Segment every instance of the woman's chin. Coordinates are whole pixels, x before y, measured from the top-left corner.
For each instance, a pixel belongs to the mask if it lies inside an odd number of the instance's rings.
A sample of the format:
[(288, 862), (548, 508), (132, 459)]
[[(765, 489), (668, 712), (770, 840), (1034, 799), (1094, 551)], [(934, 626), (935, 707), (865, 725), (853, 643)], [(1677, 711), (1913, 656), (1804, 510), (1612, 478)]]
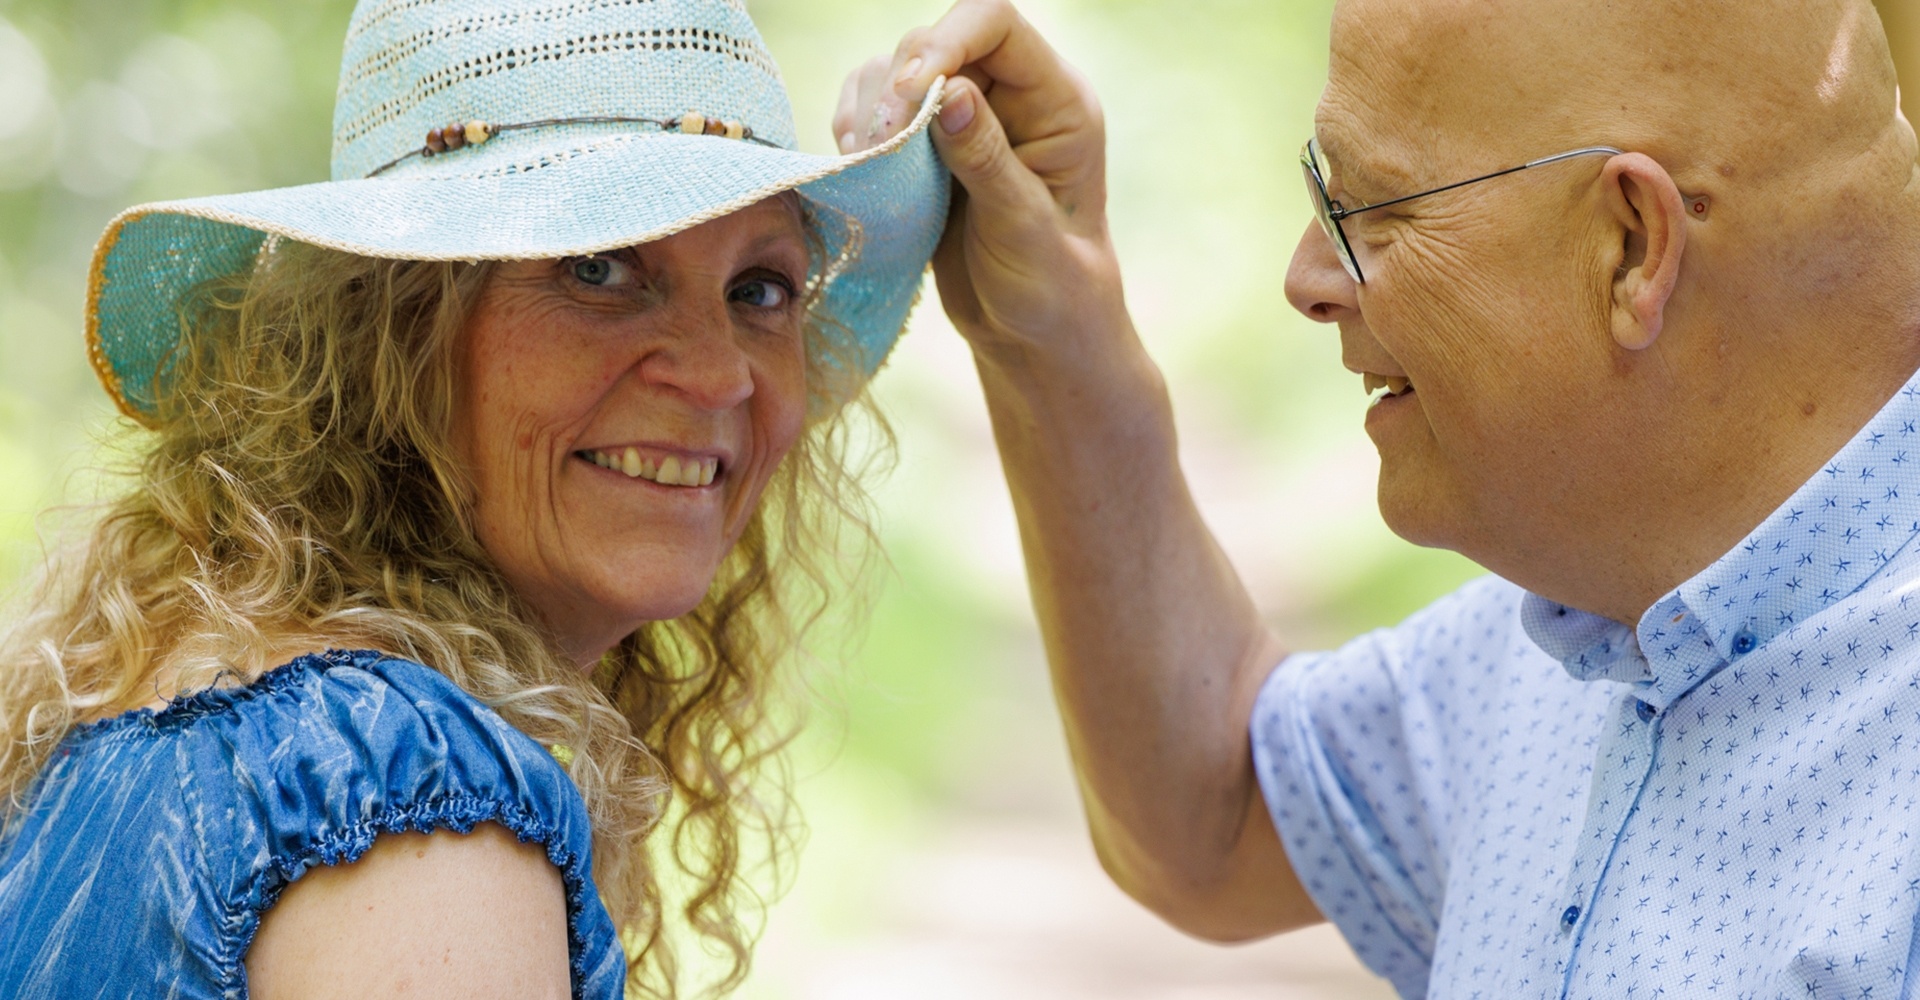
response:
[(700, 561), (697, 565), (676, 564), (672, 561), (642, 560), (605, 568), (598, 591), (603, 595), (601, 602), (610, 609), (617, 609), (621, 619), (635, 623), (631, 631), (651, 622), (678, 618), (696, 609), (710, 591), (717, 567), (712, 561)]

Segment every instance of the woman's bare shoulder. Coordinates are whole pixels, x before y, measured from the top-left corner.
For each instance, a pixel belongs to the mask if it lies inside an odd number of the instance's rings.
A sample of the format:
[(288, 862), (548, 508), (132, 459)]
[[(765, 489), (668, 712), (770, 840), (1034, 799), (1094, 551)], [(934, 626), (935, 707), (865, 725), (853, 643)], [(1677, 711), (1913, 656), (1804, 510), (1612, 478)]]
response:
[(356, 862), (317, 867), (290, 885), (264, 918), (245, 959), (250, 994), (258, 1000), (311, 1000), (404, 994), (422, 998), (567, 998), (571, 992), (565, 896), (561, 874), (539, 844), (521, 843), (502, 826), (482, 822), (467, 836), (452, 832), (382, 834)]

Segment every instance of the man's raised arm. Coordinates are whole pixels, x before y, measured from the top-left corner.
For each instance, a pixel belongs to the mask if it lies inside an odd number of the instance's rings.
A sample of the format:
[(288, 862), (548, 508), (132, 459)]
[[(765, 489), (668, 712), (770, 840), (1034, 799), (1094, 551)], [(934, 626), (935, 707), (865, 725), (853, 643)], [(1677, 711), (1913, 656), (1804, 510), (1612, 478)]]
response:
[(934, 267), (943, 305), (972, 347), (1016, 510), (1032, 593), (1093, 837), (1104, 866), (1122, 888), (1181, 929), (1205, 938), (1240, 941), (1320, 921), (1321, 917), (1295, 877), (1264, 806), (1250, 759), (1248, 720), (1258, 687), (1284, 654), (1197, 511), (1180, 467), (1170, 404), (1163, 380), (1132, 327), (1107, 226), (1103, 115), (1090, 87), (1005, 0), (962, 0), (936, 26), (911, 33), (892, 58), (876, 59), (849, 79), (834, 125), (844, 148), (869, 144), (902, 124), (938, 75), (953, 77), (933, 138), (963, 189)]

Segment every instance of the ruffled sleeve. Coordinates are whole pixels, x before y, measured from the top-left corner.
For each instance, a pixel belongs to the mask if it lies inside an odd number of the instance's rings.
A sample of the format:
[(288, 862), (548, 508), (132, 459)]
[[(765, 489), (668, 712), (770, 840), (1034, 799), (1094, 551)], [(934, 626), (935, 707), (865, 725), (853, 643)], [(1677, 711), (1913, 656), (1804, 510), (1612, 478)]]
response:
[(626, 967), (616, 933), (591, 881), (591, 829), (584, 802), (565, 771), (547, 751), (438, 672), (419, 664), (368, 652), (333, 652), (302, 658), (245, 688), (206, 692), (151, 719), (153, 727), (191, 726), (201, 731), (181, 745), (198, 759), (183, 762), (198, 786), (203, 814), (233, 832), (236, 850), (209, 852), (210, 877), (225, 911), (223, 960), (230, 983), (244, 981), (242, 962), (262, 916), (289, 885), (317, 864), (343, 864), (359, 859), (382, 833), (447, 830), (468, 833), (480, 822), (496, 822), (525, 842), (541, 844), (564, 878), (574, 996), (582, 1000), (621, 997)]

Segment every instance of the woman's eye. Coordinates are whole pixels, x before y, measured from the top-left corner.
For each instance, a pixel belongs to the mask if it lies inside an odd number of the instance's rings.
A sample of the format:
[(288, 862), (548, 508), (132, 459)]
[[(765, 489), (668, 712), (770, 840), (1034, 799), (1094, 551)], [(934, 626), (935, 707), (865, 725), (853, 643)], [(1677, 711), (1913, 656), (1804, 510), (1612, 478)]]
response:
[(791, 292), (775, 280), (757, 279), (745, 282), (735, 288), (732, 294), (733, 300), (758, 308), (767, 309), (777, 309), (787, 305)]
[(632, 276), (630, 270), (624, 263), (609, 257), (596, 256), (581, 258), (573, 261), (570, 268), (573, 277), (583, 283), (598, 287), (617, 286), (627, 284)]

